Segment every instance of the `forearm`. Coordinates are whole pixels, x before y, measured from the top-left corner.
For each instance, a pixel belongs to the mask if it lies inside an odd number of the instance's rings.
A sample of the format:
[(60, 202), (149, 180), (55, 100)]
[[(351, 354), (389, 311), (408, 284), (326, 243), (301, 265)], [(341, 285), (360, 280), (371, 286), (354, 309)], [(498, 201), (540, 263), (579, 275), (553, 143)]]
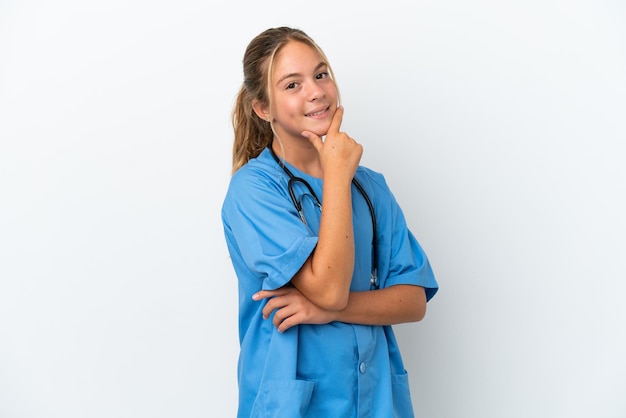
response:
[(360, 292), (351, 292), (346, 308), (332, 313), (333, 320), (349, 323), (368, 325), (389, 325), (420, 321), (426, 314), (426, 299), (424, 290), (421, 286), (405, 285), (397, 285), (382, 289)]
[(392, 325), (402, 323), (419, 321), (424, 317), (426, 308), (426, 301), (424, 289), (418, 286), (404, 285), (397, 285), (385, 289), (350, 293), (348, 304), (345, 308), (339, 311), (333, 311), (321, 308), (315, 304), (294, 287), (286, 286), (276, 290), (261, 290), (252, 297), (257, 301), (268, 299), (266, 304), (262, 311), (264, 319), (268, 319), (274, 311), (272, 322), (281, 332), (300, 324), (325, 324), (335, 321), (365, 325)]
[(354, 268), (354, 239), (352, 218), (351, 191), (350, 183), (330, 180), (324, 182), (323, 197), (324, 206), (321, 217), (317, 245), (314, 251), (301, 270), (293, 279), (292, 283), (308, 298), (314, 303), (323, 308), (333, 310), (344, 308), (348, 302), (349, 290)]
[(292, 279), (292, 284), (307, 298), (319, 307), (333, 311), (345, 308), (349, 297), (349, 290), (354, 268), (354, 240), (352, 214), (351, 183), (357, 169), (362, 153), (362, 146), (344, 132), (339, 131), (343, 115), (343, 107), (338, 107), (334, 112), (330, 125), (325, 133), (325, 139), (310, 131), (303, 131), (302, 135), (309, 140), (318, 153), (320, 170), (323, 174), (323, 186), (322, 195), (323, 207), (316, 249), (300, 270)]

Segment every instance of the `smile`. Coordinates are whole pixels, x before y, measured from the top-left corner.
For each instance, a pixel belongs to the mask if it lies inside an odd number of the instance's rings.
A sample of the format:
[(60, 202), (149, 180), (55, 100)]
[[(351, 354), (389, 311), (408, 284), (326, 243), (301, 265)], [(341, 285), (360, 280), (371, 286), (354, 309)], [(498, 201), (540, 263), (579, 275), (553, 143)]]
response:
[(305, 114), (305, 116), (309, 117), (313, 117), (321, 115), (328, 111), (329, 108), (327, 106), (326, 108), (313, 112)]

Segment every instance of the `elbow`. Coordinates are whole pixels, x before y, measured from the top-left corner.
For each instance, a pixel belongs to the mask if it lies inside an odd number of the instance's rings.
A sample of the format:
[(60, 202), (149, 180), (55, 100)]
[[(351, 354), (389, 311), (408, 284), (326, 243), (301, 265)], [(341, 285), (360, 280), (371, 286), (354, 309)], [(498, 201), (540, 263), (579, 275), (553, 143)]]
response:
[(417, 306), (413, 306), (409, 309), (404, 311), (402, 317), (397, 320), (397, 323), (411, 323), (418, 322), (424, 319), (426, 312), (425, 307)]
[(416, 304), (415, 308), (412, 313), (411, 320), (411, 322), (418, 322), (424, 319), (426, 314), (426, 303), (423, 304), (419, 303), (421, 304)]
[(349, 291), (347, 292), (330, 292), (320, 297), (317, 302), (317, 306), (325, 310), (332, 311), (340, 311), (346, 308), (348, 304), (349, 298)]
[[(329, 311), (339, 311), (345, 309), (348, 304), (350, 292), (350, 283), (349, 279), (344, 281), (338, 280), (336, 276), (319, 277), (312, 274), (311, 270), (303, 267), (292, 279), (291, 283), (310, 301), (319, 308)], [(305, 266), (311, 264), (310, 258)]]
[(331, 285), (323, 286), (323, 288), (318, 290), (310, 299), (314, 304), (323, 309), (329, 311), (339, 311), (345, 309), (347, 306), (349, 301), (350, 291), (349, 286), (342, 286), (336, 283), (332, 283)]
[(422, 287), (416, 286), (412, 286), (404, 289), (405, 293), (410, 295), (405, 312), (406, 316), (405, 318), (406, 322), (418, 322), (424, 319), (426, 313), (427, 307), (427, 303), (424, 290)]
[(344, 309), (348, 306), (350, 292), (348, 286), (344, 289), (340, 289), (336, 287), (332, 287), (326, 286), (322, 289), (308, 288), (307, 286), (303, 286), (298, 280), (292, 280), (292, 284), (311, 302), (319, 308), (329, 311), (339, 311)]

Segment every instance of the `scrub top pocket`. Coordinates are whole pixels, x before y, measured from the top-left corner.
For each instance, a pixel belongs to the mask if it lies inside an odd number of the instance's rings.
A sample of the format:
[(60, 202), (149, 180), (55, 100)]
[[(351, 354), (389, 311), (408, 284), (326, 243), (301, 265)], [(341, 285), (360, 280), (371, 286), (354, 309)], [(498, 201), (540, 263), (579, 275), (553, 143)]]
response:
[(408, 374), (405, 372), (401, 374), (392, 375), (392, 391), (394, 415), (395, 418), (414, 418), (414, 413), (411, 400), (409, 385)]
[(315, 384), (313, 381), (299, 380), (268, 380), (262, 384), (252, 409), (251, 418), (299, 418), (305, 416), (309, 405)]

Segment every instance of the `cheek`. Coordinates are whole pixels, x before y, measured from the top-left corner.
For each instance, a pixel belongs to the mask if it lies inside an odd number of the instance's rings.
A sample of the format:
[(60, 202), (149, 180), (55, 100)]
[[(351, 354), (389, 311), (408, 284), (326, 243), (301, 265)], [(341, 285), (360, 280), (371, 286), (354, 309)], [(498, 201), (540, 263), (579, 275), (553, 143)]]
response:
[(285, 113), (283, 114), (290, 116), (290, 117), (302, 115), (302, 108), (301, 101), (300, 101), (296, 99), (291, 99), (293, 100), (287, 100), (284, 102), (284, 106), (283, 108)]
[(287, 98), (283, 98), (275, 102), (273, 107), (275, 115), (277, 119), (282, 119), (289, 118), (298, 113), (301, 109), (299, 104), (295, 100)]
[(338, 93), (337, 86), (331, 81), (328, 86), (326, 90), (326, 94), (330, 101), (336, 102), (338, 99)]

